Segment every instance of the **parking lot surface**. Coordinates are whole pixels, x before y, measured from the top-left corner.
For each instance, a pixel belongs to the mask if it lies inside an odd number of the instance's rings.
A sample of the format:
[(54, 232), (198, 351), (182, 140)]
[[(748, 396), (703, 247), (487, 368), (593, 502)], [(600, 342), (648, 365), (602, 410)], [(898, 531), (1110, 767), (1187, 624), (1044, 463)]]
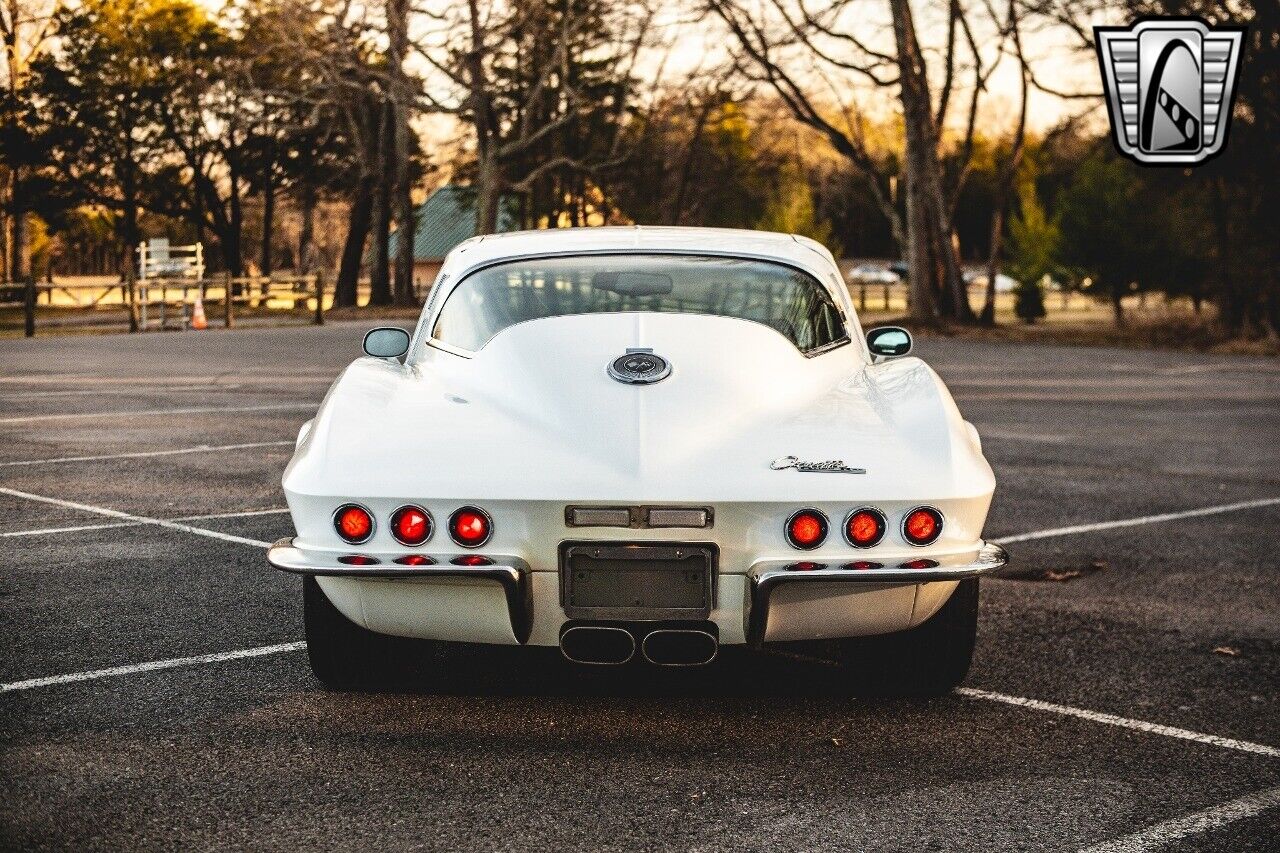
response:
[(852, 699), (833, 666), (780, 654), (728, 653), (705, 671), (582, 671), (543, 649), (482, 657), (442, 694), (410, 682), (402, 693), (328, 694), (311, 677), (301, 645), (301, 581), (268, 569), (261, 545), (292, 532), (279, 483), (299, 426), (311, 416), (336, 373), (359, 352), (362, 324), (0, 342), (0, 763), (0, 847), (7, 849), (423, 849), (1280, 850), (1280, 465), (1280, 364), (1248, 358), (923, 339), (917, 351), (945, 377), (965, 415), (978, 426), (999, 482), (986, 533), (1014, 554), (1005, 576), (983, 581), (977, 658), (964, 690), (940, 700)]

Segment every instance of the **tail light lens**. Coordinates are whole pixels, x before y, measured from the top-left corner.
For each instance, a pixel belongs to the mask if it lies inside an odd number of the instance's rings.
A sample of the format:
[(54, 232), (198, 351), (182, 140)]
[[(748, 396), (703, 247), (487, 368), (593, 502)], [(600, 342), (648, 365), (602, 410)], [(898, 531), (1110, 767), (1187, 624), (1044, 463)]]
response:
[(420, 507), (412, 505), (407, 505), (399, 508), (392, 514), (390, 521), (392, 535), (400, 544), (408, 546), (417, 546), (427, 541), (432, 533), (433, 524), (429, 513)]
[(937, 567), (939, 565), (937, 561), (925, 558), (920, 558), (901, 563), (899, 567), (909, 569), (924, 569)]
[(786, 568), (787, 571), (814, 571), (826, 568), (826, 564), (808, 561), (802, 561), (790, 564)]
[(466, 554), (454, 558), (451, 562), (456, 565), (471, 567), (477, 567), (493, 565), (494, 561), (488, 557), (477, 554)]
[(454, 512), (450, 519), (449, 525), (450, 535), (457, 544), (466, 547), (479, 547), (488, 541), (492, 533), (492, 521), (489, 515), (479, 508), (471, 506), (465, 506)]
[(355, 555), (346, 555), (338, 557), (338, 561), (347, 565), (354, 565), (358, 566), (373, 565), (379, 564), (379, 560), (370, 556), (357, 554)]
[(883, 537), (887, 526), (887, 522), (883, 513), (874, 508), (866, 507), (853, 511), (846, 520), (845, 529), (846, 538), (851, 545), (861, 548), (871, 547), (879, 543)]
[(358, 504), (346, 504), (338, 508), (334, 515), (334, 525), (339, 536), (350, 544), (360, 544), (370, 540), (374, 531), (374, 519), (368, 510)]
[(802, 509), (793, 514), (787, 521), (785, 531), (787, 540), (793, 547), (803, 550), (810, 550), (819, 547), (825, 539), (828, 531), (828, 524), (826, 516), (818, 510), (812, 509)]
[(902, 531), (906, 541), (913, 545), (922, 546), (930, 544), (936, 540), (942, 532), (943, 524), (943, 516), (937, 509), (925, 506), (911, 510), (904, 518)]
[(883, 568), (883, 564), (871, 561), (860, 560), (844, 564), (843, 568), (847, 570), (859, 570), (878, 569)]
[(423, 566), (435, 564), (435, 560), (429, 556), (418, 554), (411, 554), (394, 559), (395, 563), (408, 566)]

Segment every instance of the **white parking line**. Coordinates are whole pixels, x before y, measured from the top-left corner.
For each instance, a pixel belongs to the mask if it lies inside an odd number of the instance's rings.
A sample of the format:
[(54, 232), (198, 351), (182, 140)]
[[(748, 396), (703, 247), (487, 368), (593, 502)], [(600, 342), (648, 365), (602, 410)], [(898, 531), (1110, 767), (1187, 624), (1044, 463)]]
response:
[(1263, 811), (1280, 805), (1280, 786), (1252, 794), (1188, 815), (1159, 823), (1129, 835), (1086, 848), (1081, 853), (1141, 853), (1159, 848), (1188, 837), (1215, 829), (1233, 822), (1255, 816)]
[(289, 440), (211, 446), (207, 444), (184, 448), (154, 451), (146, 451), (100, 455), (64, 457), (56, 457), (43, 459), (0, 462), (0, 467), (11, 467), (40, 465), (73, 462), (98, 461), (131, 458), (142, 458), (210, 452), (293, 445), (295, 441)]
[(10, 488), (0, 488), (0, 494), (7, 494), (11, 496), (44, 503), (141, 524), (147, 524), (224, 541), (264, 548), (270, 547), (270, 543), (180, 523), (175, 521), (141, 516), (101, 507), (34, 494)]
[(1280, 758), (1280, 748), (1241, 740), (1231, 739), (1085, 709), (973, 688), (957, 688), (957, 693), (968, 698), (997, 702), (1040, 711), (1074, 717), (1097, 723), (1116, 726), (1142, 732), (1276, 758)]
[(205, 383), (197, 385), (136, 386), (117, 388), (104, 388), (44, 391), (34, 391), (0, 394), (0, 400), (23, 400), (52, 397), (114, 394), (121, 395), (137, 395), (161, 392), (190, 392), (239, 390), (242, 386), (238, 384)]
[(201, 664), (208, 664), (240, 659), (257, 657), (299, 650), (305, 647), (305, 642), (294, 642), (195, 656), (166, 659), (136, 664), (0, 684), (0, 693), (25, 690), (56, 685), (94, 680), (109, 677), (127, 675)]
[(299, 410), (314, 410), (319, 406), (315, 401), (305, 403), (289, 403), (246, 406), (193, 407), (187, 408), (121, 411), (82, 413), (66, 413), (0, 418), (0, 425), (55, 421), (112, 417), (157, 416), (211, 413), (222, 413)]
[(994, 537), (999, 543), (1006, 544), (1081, 533), (1151, 524), (1188, 518), (1211, 515), (1275, 505), (1280, 505), (1280, 497), (1273, 497), (1194, 509), (1111, 521), (1091, 523), (1048, 529), (1007, 536)]
[[(144, 522), (120, 522), (113, 523), (52, 528), (42, 528), (16, 531), (0, 532), (0, 538), (9, 538), (71, 533), (109, 529), (143, 526)], [(271, 508), (267, 509), (183, 516), (166, 520), (180, 522), (202, 520), (225, 519), (234, 519), (288, 513), (288, 508)]]

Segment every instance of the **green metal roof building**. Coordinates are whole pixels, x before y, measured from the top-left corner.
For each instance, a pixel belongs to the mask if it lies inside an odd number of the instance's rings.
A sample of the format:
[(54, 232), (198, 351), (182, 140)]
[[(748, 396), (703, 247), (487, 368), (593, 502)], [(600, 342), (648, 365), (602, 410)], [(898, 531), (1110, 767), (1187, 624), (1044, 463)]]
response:
[[(475, 235), (475, 192), (468, 187), (452, 184), (448, 184), (436, 190), (415, 211), (414, 258), (415, 269), (414, 274), (415, 283), (419, 288), (430, 285), (434, 280), (445, 255), (457, 245)], [(515, 199), (508, 197), (499, 206), (497, 232), (518, 231), (520, 224), (513, 205)], [(398, 235), (394, 231), (389, 238), (389, 257), (395, 258)]]

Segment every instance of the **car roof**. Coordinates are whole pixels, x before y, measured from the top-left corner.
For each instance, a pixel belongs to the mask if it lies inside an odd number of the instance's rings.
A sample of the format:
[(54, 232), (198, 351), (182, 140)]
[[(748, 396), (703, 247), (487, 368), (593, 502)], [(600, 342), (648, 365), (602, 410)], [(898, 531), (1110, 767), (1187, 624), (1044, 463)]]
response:
[(596, 227), (541, 229), (475, 237), (457, 246), (446, 259), (443, 272), (458, 276), (478, 267), (505, 260), (546, 255), (582, 253), (638, 252), (706, 253), (752, 257), (781, 261), (814, 271), (829, 272), (835, 265), (834, 258), (826, 248), (812, 239), (790, 234), (739, 229), (670, 226)]

